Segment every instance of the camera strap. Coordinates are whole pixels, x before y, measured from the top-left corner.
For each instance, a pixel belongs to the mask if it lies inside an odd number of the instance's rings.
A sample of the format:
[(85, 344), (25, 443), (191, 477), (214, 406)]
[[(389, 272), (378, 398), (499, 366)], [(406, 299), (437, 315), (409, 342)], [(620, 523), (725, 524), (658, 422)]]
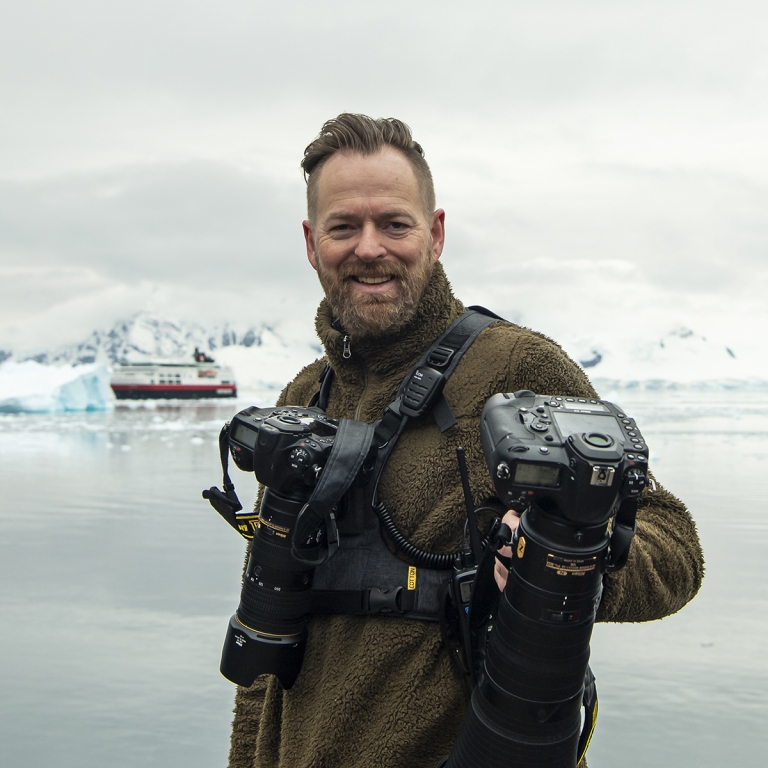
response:
[(254, 511), (242, 512), (243, 508), (230, 477), (228, 471), (229, 443), (229, 431), (230, 425), (228, 421), (219, 433), (219, 449), (223, 476), (222, 491), (215, 486), (202, 492), (202, 496), (209, 501), (214, 508), (240, 535), (249, 540), (253, 538), (253, 533), (258, 523), (258, 513)]
[(608, 573), (620, 570), (627, 562), (631, 543), (637, 529), (636, 516), (638, 505), (638, 497), (627, 497), (620, 504), (613, 521), (613, 529), (610, 541), (608, 560), (606, 569)]
[[(295, 559), (313, 566), (320, 565), (333, 555), (340, 543), (336, 520), (336, 505), (358, 475), (372, 445), (375, 427), (358, 421), (342, 419), (339, 424), (333, 446), (313, 493), (299, 513), (295, 524), (291, 552)], [(316, 560), (307, 555), (315, 551), (318, 544), (318, 535), (325, 527), (325, 544), (322, 555)]]
[(582, 703), (584, 710), (584, 720), (577, 747), (577, 765), (582, 761), (585, 756), (595, 729), (598, 715), (598, 701), (595, 677), (589, 665), (586, 670)]

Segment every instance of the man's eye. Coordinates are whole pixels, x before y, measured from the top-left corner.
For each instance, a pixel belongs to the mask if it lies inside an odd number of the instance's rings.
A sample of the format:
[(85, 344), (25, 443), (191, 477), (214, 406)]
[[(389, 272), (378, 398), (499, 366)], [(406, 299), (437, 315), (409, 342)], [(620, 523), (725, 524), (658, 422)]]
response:
[(402, 222), (398, 222), (394, 221), (389, 223), (389, 228), (396, 231), (401, 231), (406, 229), (407, 225)]

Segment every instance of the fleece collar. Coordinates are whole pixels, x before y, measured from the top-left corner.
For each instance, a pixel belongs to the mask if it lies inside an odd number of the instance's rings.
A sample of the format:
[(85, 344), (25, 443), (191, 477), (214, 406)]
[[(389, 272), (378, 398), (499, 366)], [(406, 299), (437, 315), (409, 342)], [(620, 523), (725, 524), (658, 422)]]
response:
[(411, 322), (397, 334), (350, 342), (351, 357), (344, 359), (344, 333), (335, 322), (326, 299), (321, 300), (316, 317), (316, 331), (325, 349), (327, 358), (337, 375), (344, 376), (345, 372), (358, 371), (363, 368), (370, 372), (384, 375), (413, 365), (426, 348), (441, 335), (450, 324), (464, 312), (464, 307), (453, 295), (450, 285), (440, 262), (436, 262), (429, 282)]

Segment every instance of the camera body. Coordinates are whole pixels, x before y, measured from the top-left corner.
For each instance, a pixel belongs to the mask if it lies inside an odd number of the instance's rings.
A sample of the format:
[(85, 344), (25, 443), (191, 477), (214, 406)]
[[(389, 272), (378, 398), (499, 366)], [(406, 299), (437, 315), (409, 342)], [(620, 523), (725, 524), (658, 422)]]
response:
[(281, 408), (248, 408), (235, 415), (230, 423), (229, 438), (230, 453), (239, 469), (249, 472), (254, 471), (260, 483), (277, 493), (304, 498), (315, 484), (332, 448), (339, 421), (329, 417), (319, 408), (290, 406)]
[(481, 441), (488, 468), (499, 498), (511, 508), (523, 512), (534, 500), (542, 507), (556, 507), (564, 518), (575, 523), (596, 524), (610, 517), (619, 499), (640, 495), (647, 482), (648, 448), (634, 421), (612, 403), (595, 399), (554, 396), (538, 396), (526, 389), (513, 394), (503, 393), (491, 397), (484, 407), (481, 419)]

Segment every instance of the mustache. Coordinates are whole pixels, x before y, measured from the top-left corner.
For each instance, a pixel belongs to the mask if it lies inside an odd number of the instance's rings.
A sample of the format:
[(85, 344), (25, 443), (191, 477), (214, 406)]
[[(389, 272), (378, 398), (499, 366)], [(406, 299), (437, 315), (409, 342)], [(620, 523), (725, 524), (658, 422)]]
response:
[(338, 277), (342, 280), (354, 277), (373, 278), (392, 277), (399, 278), (403, 278), (407, 276), (407, 269), (405, 265), (396, 261), (374, 262), (369, 263), (358, 261), (340, 265), (338, 272)]

